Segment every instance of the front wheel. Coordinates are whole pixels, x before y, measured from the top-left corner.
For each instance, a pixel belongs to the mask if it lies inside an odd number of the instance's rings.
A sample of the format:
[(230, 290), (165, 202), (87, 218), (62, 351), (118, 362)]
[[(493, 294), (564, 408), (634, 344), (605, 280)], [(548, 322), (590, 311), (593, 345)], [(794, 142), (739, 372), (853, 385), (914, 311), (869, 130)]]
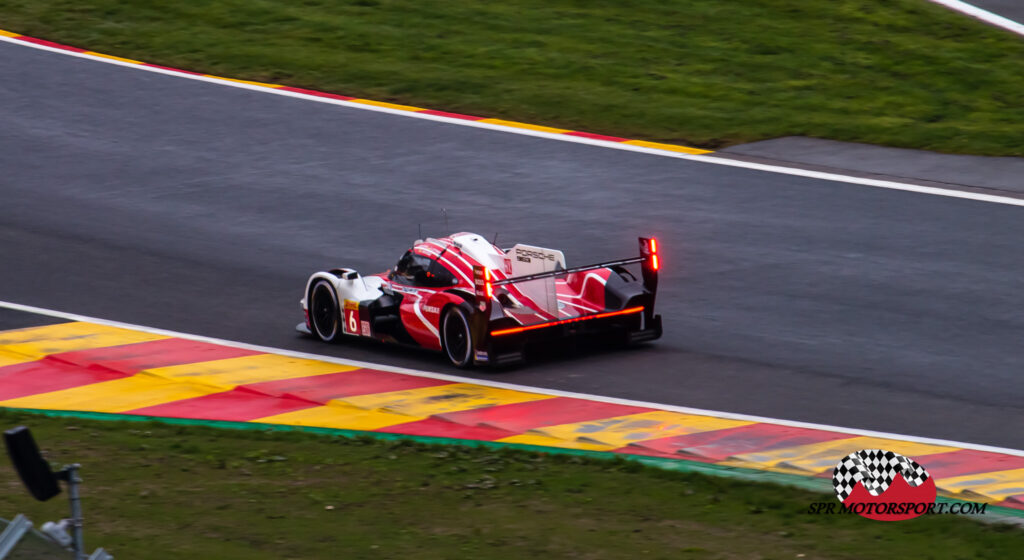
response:
[(470, 367), (473, 363), (473, 351), (472, 336), (468, 319), (464, 310), (458, 307), (452, 307), (445, 313), (442, 325), (443, 347), (448, 358), (456, 367), (463, 368)]
[(310, 297), (308, 307), (310, 321), (313, 333), (323, 341), (332, 342), (337, 338), (340, 328), (340, 318), (337, 297), (332, 286), (328, 281), (321, 279), (316, 282), (310, 291)]

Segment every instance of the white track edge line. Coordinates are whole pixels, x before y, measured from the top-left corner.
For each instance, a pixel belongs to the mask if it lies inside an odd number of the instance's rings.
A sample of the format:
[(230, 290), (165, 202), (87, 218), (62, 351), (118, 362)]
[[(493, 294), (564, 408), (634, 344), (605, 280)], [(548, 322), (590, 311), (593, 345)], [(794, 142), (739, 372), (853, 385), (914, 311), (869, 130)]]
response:
[(0, 300), (0, 308), (59, 318), (139, 331), (159, 335), (174, 337), (266, 353), (339, 364), (368, 368), (421, 377), (562, 397), (576, 398), (612, 404), (651, 408), (681, 413), (828, 431), (852, 435), (991, 452), (1024, 457), (1024, 450), (1020, 450), (948, 440), (922, 437), (796, 421), (671, 405), (536, 387), (423, 371), (263, 346), (115, 321)]
[(1024, 35), (1024, 25), (1005, 17), (959, 0), (928, 0), (934, 3), (941, 5), (952, 10), (957, 11), (1020, 35)]
[(533, 130), (390, 108), (293, 92), (267, 86), (243, 83), (224, 78), (189, 74), (181, 71), (159, 68), (22, 41), (9, 37), (0, 36), (0, 41), (94, 61), (209, 83), (363, 110), (379, 112), (400, 116), (554, 140), (692, 161), (816, 179), (931, 195), (1024, 207), (1024, 199), (952, 189), (948, 189), (807, 170), (799, 168), (756, 163), (705, 155), (697, 155), (595, 139)]

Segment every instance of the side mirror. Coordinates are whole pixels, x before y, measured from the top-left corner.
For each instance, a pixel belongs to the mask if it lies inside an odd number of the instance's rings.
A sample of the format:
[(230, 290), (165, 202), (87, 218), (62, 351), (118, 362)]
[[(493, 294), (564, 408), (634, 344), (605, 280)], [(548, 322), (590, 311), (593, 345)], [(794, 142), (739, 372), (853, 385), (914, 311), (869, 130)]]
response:
[(61, 492), (57, 475), (53, 473), (48, 463), (43, 459), (33, 438), (28, 428), (24, 425), (4, 431), (4, 438), (8, 453), (17, 472), (26, 487), (36, 500), (43, 501), (49, 500)]

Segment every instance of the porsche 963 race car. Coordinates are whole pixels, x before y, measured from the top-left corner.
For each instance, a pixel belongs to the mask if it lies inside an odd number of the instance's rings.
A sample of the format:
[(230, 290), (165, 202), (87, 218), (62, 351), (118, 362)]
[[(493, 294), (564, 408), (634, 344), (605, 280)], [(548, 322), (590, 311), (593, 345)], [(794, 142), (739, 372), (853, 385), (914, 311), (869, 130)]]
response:
[[(653, 313), (660, 265), (657, 240), (639, 237), (639, 256), (583, 266), (567, 267), (562, 251), (520, 244), (503, 250), (475, 233), (460, 233), (439, 239), (418, 240), (389, 272), (365, 276), (350, 268), (337, 268), (315, 273), (308, 280), (301, 304), (306, 320), (296, 328), (329, 343), (347, 337), (361, 337), (427, 348), (444, 353), (454, 366), (495, 365), (521, 361), (526, 347), (533, 342), (587, 333), (618, 333), (627, 344), (658, 339), (662, 333), (661, 316)], [(625, 267), (640, 264), (640, 279)]]

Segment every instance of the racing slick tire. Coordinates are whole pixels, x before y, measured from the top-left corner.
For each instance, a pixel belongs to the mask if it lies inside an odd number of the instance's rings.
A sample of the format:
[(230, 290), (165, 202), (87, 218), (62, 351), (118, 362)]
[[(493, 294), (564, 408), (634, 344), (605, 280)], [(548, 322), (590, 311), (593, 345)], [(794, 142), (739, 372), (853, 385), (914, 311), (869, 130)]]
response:
[(309, 302), (308, 306), (311, 330), (315, 336), (326, 342), (332, 342), (339, 338), (341, 327), (340, 316), (337, 296), (332, 285), (327, 280), (319, 279), (310, 290)]
[(442, 322), (441, 329), (444, 352), (453, 365), (460, 368), (470, 368), (473, 364), (473, 343), (471, 330), (466, 312), (461, 307), (451, 307), (445, 312)]

